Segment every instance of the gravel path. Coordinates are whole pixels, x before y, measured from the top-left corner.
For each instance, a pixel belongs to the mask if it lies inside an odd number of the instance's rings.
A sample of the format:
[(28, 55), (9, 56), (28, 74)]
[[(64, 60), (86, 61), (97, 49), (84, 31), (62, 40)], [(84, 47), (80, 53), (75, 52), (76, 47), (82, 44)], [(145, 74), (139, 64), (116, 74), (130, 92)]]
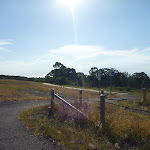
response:
[(30, 130), (26, 129), (24, 125), (17, 119), (18, 114), (22, 111), (30, 107), (40, 105), (48, 104), (50, 102), (47, 100), (42, 100), (38, 101), (22, 101), (0, 102), (0, 150), (63, 150), (59, 145), (52, 140), (50, 139), (38, 136), (34, 136), (32, 132)]
[(119, 94), (119, 98), (107, 98), (106, 96), (107, 100), (106, 101), (110, 103), (116, 104), (118, 101), (131, 101), (139, 99), (140, 97), (134, 94), (122, 93), (117, 93), (118, 96)]

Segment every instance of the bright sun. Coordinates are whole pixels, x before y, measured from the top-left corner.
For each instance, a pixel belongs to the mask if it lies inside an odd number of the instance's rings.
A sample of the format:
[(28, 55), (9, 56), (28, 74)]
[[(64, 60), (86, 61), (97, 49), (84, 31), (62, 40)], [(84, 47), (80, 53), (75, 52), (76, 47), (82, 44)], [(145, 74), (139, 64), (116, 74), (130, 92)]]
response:
[(76, 5), (82, 0), (60, 0), (63, 4), (72, 9), (75, 7), (76, 7)]

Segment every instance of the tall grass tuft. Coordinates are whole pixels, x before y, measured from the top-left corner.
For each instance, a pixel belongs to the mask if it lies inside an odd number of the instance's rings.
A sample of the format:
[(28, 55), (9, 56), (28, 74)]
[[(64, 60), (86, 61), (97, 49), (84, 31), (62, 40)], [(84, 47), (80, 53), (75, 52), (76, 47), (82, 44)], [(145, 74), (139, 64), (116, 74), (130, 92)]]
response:
[[(125, 111), (126, 110), (113, 108), (111, 107), (107, 107), (106, 110), (106, 132), (107, 136), (111, 138), (111, 140), (120, 144), (121, 145), (125, 145), (123, 144), (127, 143), (132, 146), (141, 146), (145, 147), (150, 146), (150, 117)], [(96, 120), (93, 117), (93, 121), (96, 121), (97, 120), (98, 116), (96, 116)]]

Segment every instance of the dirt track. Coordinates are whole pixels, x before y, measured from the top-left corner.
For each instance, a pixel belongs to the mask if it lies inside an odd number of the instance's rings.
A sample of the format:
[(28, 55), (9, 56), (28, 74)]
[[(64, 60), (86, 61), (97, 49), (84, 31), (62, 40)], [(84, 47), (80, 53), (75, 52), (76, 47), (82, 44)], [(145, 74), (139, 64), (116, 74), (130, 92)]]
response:
[(46, 100), (41, 100), (39, 101), (22, 101), (0, 102), (0, 150), (62, 150), (62, 148), (56, 143), (53, 140), (38, 136), (34, 136), (32, 132), (30, 130), (26, 129), (24, 125), (17, 119), (17, 116), (21, 111), (33, 106), (48, 104), (50, 102)]

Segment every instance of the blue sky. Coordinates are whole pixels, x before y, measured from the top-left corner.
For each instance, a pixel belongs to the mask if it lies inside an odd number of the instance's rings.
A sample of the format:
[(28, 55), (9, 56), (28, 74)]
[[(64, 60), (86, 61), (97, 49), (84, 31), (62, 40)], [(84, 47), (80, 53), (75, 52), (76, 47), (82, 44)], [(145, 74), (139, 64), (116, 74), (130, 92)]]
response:
[(66, 66), (75, 68), (77, 72), (83, 72), (87, 74), (91, 67), (106, 68), (104, 67), (114, 68), (122, 72), (128, 72), (131, 74), (135, 72), (144, 72), (150, 76), (150, 6), (150, 0), (78, 0), (78, 4), (71, 9), (67, 4), (62, 3), (62, 0), (0, 0), (0, 74), (11, 75), (18, 75), (32, 77), (43, 77), (53, 69), (53, 64), (57, 61), (62, 63)]

